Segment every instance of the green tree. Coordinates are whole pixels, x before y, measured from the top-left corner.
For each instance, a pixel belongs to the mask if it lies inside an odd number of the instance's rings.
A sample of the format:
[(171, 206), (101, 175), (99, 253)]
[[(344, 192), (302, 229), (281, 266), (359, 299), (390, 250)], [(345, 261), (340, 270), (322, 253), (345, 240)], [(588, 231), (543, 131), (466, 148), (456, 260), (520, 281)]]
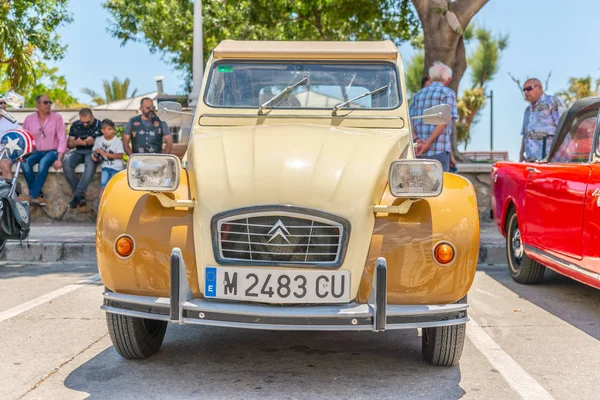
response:
[(126, 99), (135, 96), (137, 92), (137, 88), (130, 93), (129, 92), (129, 88), (131, 83), (129, 78), (127, 78), (122, 81), (115, 76), (112, 81), (103, 80), (103, 85), (104, 97), (103, 97), (92, 89), (86, 88), (82, 89), (82, 92), (92, 97), (92, 101), (97, 105), (109, 103), (118, 100)]
[(464, 35), (468, 43), (474, 38), (477, 42), (475, 49), (468, 59), (468, 64), (470, 71), (472, 86), (463, 92), (458, 99), (457, 104), (459, 119), (456, 126), (457, 142), (464, 144), (466, 148), (471, 139), (471, 128), (472, 124), (477, 122), (478, 113), (486, 104), (489, 93), (487, 87), (487, 83), (493, 79), (499, 70), (501, 53), (508, 46), (508, 35), (502, 35), (493, 37), (490, 31), (482, 27), (473, 27), (472, 30)]
[(64, 58), (66, 47), (60, 41), (60, 35), (55, 32), (57, 28), (72, 21), (71, 15), (67, 9), (69, 0), (0, 0), (0, 73), (1, 71), (0, 81), (8, 80), (12, 89), (19, 91), (25, 91), (34, 85), (41, 74), (36, 74), (39, 58), (48, 61), (56, 61)]
[[(414, 37), (418, 32), (418, 21), (408, 0), (322, 0), (304, 1), (282, 0), (203, 0), (203, 13), (204, 63), (214, 47), (224, 39), (270, 40), (370, 40), (391, 39), (397, 43)], [(190, 89), (193, 46), (193, 0), (105, 0), (103, 5), (113, 17), (109, 31), (124, 44), (130, 41), (146, 43), (152, 52), (158, 52), (177, 69), (183, 71), (186, 78), (186, 89)]]
[[(36, 104), (35, 99), (38, 95), (45, 94), (55, 103), (55, 107), (60, 108), (80, 107), (84, 106), (68, 91), (68, 85), (64, 75), (60, 75), (57, 68), (50, 68), (45, 64), (41, 62), (35, 62), (35, 83), (29, 85), (27, 89), (21, 92), (25, 97), (25, 107), (35, 107)], [(5, 93), (12, 89), (11, 82), (7, 80), (0, 83), (0, 93)], [(0, 73), (3, 72), (0, 66)]]
[(424, 60), (425, 60), (423, 52), (417, 52), (409, 62), (405, 70), (405, 76), (406, 88), (409, 94), (409, 102), (413, 95), (421, 89), (421, 84), (423, 77), (422, 73), (424, 66)]
[(566, 106), (568, 107), (572, 106), (574, 102), (583, 98), (587, 97), (600, 95), (600, 78), (594, 81), (590, 75), (583, 77), (571, 77), (569, 80), (569, 85), (567, 89), (560, 92), (558, 94), (563, 100)]

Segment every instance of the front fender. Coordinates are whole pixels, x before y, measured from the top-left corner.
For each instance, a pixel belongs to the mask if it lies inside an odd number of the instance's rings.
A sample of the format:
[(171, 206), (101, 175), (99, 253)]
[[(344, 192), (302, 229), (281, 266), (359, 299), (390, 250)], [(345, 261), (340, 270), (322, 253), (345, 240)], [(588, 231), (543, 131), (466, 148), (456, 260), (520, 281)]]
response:
[[(177, 247), (181, 249), (186, 266), (188, 278), (192, 291), (196, 297), (201, 297), (196, 269), (196, 259), (194, 255), (193, 224), (193, 209), (179, 208), (164, 208), (157, 198), (147, 192), (131, 190), (128, 186), (126, 172), (123, 171), (114, 176), (108, 183), (100, 203), (96, 231), (96, 242), (99, 273), (103, 283), (109, 289), (118, 293), (138, 295), (169, 297), (170, 291), (170, 258), (173, 247)], [(115, 253), (115, 242), (122, 233), (129, 235), (134, 239), (135, 249), (132, 255), (125, 260)], [(171, 194), (177, 200), (188, 200), (190, 195), (187, 170), (182, 169), (180, 185), (177, 191)]]
[[(445, 173), (443, 190), (440, 196), (421, 200), (411, 206), (407, 214), (376, 213), (374, 231), (359, 290), (359, 302), (365, 302), (368, 298), (377, 257), (385, 257), (388, 264), (388, 303), (393, 304), (445, 304), (454, 302), (465, 296), (472, 284), (477, 266), (479, 249), (479, 215), (475, 190), (470, 181), (458, 175)], [(436, 263), (433, 257), (433, 247), (440, 241), (447, 241), (454, 245), (456, 252), (456, 259), (448, 266), (442, 266)], [(387, 188), (380, 204), (387, 205), (398, 205), (406, 200), (393, 197)]]

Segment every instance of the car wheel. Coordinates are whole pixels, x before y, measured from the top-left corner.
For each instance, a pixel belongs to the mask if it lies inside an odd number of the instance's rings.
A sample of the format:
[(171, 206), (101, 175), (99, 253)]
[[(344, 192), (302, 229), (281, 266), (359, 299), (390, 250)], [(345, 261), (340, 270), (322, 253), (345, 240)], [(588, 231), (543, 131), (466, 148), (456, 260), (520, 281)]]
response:
[[(440, 327), (426, 328), (422, 328), (422, 352), (425, 360), (434, 365), (441, 366), (451, 366), (457, 364), (461, 357), (463, 350), (466, 332), (466, 323), (457, 325)], [(467, 296), (465, 297), (455, 303), (467, 303)]]
[(422, 350), (425, 360), (434, 365), (441, 366), (451, 366), (456, 364), (460, 360), (464, 345), (466, 329), (466, 323), (457, 325), (429, 328), (422, 328)]
[(165, 334), (168, 322), (121, 315), (107, 312), (106, 315), (108, 330), (113, 344), (118, 353), (123, 357), (127, 359), (144, 359), (149, 357), (158, 352), (162, 344)]
[(519, 228), (518, 218), (515, 210), (512, 210), (508, 217), (506, 241), (506, 247), (509, 270), (513, 279), (517, 282), (524, 284), (530, 284), (539, 283), (543, 278), (545, 267), (536, 261), (528, 257), (525, 252)]

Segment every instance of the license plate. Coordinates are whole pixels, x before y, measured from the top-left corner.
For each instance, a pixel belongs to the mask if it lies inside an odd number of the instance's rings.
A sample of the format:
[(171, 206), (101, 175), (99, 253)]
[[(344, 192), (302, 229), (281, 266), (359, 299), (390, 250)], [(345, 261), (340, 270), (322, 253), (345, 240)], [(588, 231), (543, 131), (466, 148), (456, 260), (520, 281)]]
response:
[(218, 298), (273, 303), (333, 303), (348, 302), (350, 295), (350, 271), (308, 271), (222, 267), (205, 267), (205, 298)]

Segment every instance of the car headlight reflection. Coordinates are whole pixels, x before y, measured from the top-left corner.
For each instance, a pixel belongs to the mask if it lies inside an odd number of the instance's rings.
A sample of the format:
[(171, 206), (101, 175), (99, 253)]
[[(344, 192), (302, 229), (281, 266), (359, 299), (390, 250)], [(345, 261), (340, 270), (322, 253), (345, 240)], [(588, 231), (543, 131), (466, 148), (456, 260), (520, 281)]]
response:
[(173, 155), (157, 154), (134, 154), (129, 159), (127, 169), (128, 182), (131, 189), (135, 190), (152, 191), (174, 191), (179, 187), (181, 165), (178, 157)]
[(415, 198), (424, 197), (433, 197), (438, 196), (441, 192), (443, 184), (443, 171), (441, 163), (436, 160), (398, 160), (391, 163), (389, 175), (389, 185), (391, 194), (396, 197), (411, 197)]

